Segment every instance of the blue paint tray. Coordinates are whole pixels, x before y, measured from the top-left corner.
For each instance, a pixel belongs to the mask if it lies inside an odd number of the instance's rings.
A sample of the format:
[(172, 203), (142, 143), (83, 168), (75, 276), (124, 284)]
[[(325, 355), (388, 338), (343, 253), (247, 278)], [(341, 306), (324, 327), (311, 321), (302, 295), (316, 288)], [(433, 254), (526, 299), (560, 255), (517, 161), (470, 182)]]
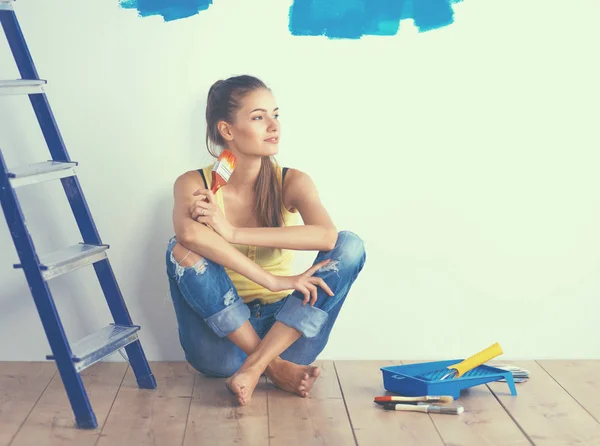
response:
[(457, 364), (463, 360), (460, 359), (454, 360), (419, 363), (382, 367), (384, 389), (405, 396), (449, 395), (457, 399), (463, 389), (499, 380), (505, 379), (513, 396), (517, 394), (512, 372), (485, 365), (481, 365), (469, 371), (459, 378), (448, 378), (444, 380), (439, 379), (449, 370), (444, 370), (448, 366)]

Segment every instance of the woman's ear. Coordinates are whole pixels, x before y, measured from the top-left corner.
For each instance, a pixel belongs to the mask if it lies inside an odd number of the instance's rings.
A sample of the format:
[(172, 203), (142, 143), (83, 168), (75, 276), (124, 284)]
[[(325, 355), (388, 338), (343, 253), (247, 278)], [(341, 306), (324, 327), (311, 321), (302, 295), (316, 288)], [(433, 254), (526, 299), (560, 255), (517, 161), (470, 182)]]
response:
[(231, 141), (233, 140), (233, 136), (231, 130), (231, 126), (225, 121), (219, 121), (217, 125), (217, 128), (219, 132), (225, 141)]

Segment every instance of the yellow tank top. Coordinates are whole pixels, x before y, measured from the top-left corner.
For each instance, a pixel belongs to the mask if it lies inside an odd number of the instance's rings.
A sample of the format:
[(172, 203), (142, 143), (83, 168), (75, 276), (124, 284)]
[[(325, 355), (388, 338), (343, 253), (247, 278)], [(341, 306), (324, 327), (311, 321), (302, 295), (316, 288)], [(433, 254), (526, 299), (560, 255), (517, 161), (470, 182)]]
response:
[[(279, 276), (287, 276), (292, 275), (291, 265), (293, 258), (293, 250), (236, 244), (232, 244), (237, 250), (272, 274)], [(272, 292), (238, 273), (225, 267), (226, 272), (232, 281), (241, 299), (246, 303), (258, 299), (261, 303), (266, 304), (277, 302), (291, 293), (294, 289), (276, 292)], [(288, 226), (297, 225), (298, 214), (289, 212), (282, 204), (284, 225)], [(209, 189), (212, 185), (212, 174), (214, 163), (201, 169)], [(215, 194), (216, 201), (223, 214), (227, 216), (221, 188)], [(281, 184), (282, 178), (282, 167), (275, 164), (277, 179)]]

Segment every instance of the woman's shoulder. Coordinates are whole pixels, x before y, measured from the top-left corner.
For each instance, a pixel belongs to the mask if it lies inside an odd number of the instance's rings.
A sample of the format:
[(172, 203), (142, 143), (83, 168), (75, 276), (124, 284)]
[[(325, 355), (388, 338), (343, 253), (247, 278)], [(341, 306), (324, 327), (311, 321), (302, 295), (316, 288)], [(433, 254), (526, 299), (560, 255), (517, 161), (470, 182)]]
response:
[(299, 211), (294, 206), (295, 199), (299, 196), (305, 195), (314, 186), (310, 177), (305, 171), (291, 167), (282, 167), (282, 175), (284, 168), (286, 171), (283, 180), (283, 186), (282, 191), (284, 206), (287, 212), (294, 214)]
[(196, 169), (189, 170), (179, 175), (178, 178), (193, 178), (200, 177), (200, 172), (204, 173), (209, 172), (213, 169), (212, 168), (211, 165), (207, 167), (203, 167)]
[(307, 181), (311, 181), (310, 176), (308, 173), (299, 169), (291, 167), (281, 167), (282, 175), (286, 175), (283, 180), (283, 184), (284, 190), (290, 187), (294, 188), (303, 186), (301, 185)]
[(203, 175), (207, 182), (210, 180), (210, 173), (214, 165), (214, 163), (195, 169), (189, 170), (179, 175), (176, 179), (175, 183), (185, 183), (190, 182), (199, 183), (203, 183)]
[(215, 164), (215, 162), (212, 162), (212, 163), (205, 165), (197, 169), (196, 170), (196, 171), (200, 171), (201, 170), (205, 172), (211, 172)]

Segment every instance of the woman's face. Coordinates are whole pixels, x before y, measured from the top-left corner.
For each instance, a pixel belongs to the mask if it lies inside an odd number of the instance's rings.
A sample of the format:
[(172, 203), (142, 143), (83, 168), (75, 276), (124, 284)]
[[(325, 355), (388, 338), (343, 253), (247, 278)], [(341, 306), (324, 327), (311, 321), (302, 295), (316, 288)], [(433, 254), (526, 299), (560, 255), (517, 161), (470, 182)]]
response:
[(280, 133), (280, 124), (278, 120), (278, 109), (273, 94), (267, 89), (258, 89), (248, 94), (241, 99), (242, 106), (237, 112), (234, 118), (234, 122), (229, 124), (229, 144), (231, 148), (236, 149), (242, 154), (253, 156), (270, 156), (278, 153), (278, 145)]

